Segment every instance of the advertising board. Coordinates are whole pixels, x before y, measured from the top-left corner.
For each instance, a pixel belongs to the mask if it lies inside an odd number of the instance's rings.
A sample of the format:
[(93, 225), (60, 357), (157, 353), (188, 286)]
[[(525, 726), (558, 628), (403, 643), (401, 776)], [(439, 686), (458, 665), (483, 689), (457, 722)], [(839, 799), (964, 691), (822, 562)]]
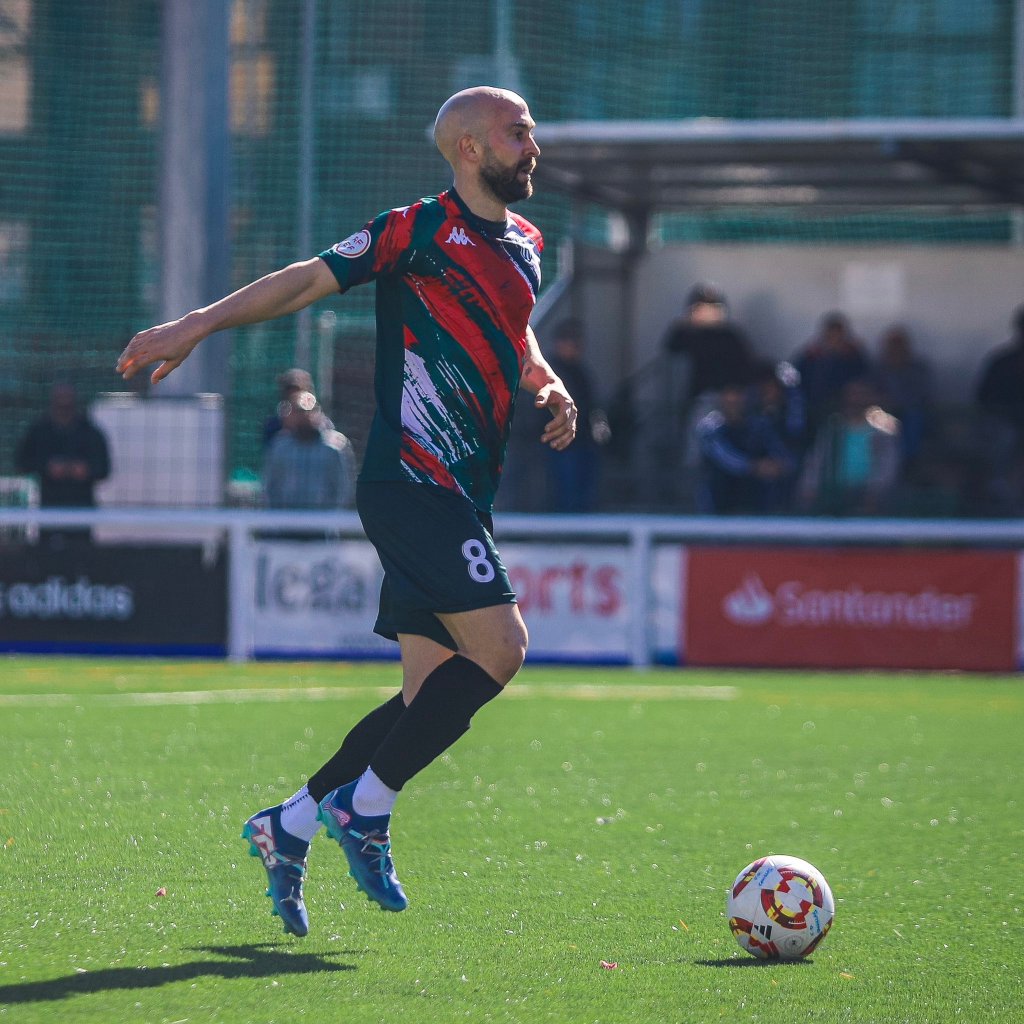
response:
[(688, 664), (779, 667), (964, 669), (1012, 671), (1017, 668), (1017, 555), (1011, 552), (841, 548), (701, 547), (690, 547), (686, 558), (680, 661)]
[[(261, 540), (254, 543), (253, 648), (256, 657), (318, 656), (343, 658), (397, 656), (396, 645), (373, 634), (382, 571), (372, 546), (364, 540), (316, 542)], [(630, 553), (625, 545), (543, 544), (509, 542), (502, 544), (502, 554), (530, 632), (530, 656), (538, 660), (580, 662), (624, 663), (629, 660), (629, 612), (625, 591)]]
[(21, 545), (0, 549), (0, 651), (80, 653), (125, 653), (223, 656), (226, 649), (227, 592), (226, 557), (223, 548), (194, 545), (127, 546), (75, 543), (62, 550), (52, 550), (43, 545)]
[(376, 553), (368, 541), (357, 539), (336, 541), (305, 541), (261, 540), (254, 543), (255, 564), (252, 618), (252, 654), (261, 658), (314, 657), (359, 658), (397, 656), (397, 645), (371, 632), (376, 618), (382, 571)]
[(627, 663), (629, 659), (630, 608), (627, 593), (631, 553), (625, 544), (570, 544), (509, 542), (501, 544), (501, 552), (530, 633), (529, 658), (540, 661)]

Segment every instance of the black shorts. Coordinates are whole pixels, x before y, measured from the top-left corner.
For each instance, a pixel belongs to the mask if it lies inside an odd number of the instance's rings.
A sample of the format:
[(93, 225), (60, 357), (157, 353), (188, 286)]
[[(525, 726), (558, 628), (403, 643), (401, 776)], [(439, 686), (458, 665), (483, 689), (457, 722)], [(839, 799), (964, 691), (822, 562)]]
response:
[(402, 481), (358, 481), (356, 507), (366, 533), (377, 552), (384, 570), (375, 633), (394, 640), (399, 632), (425, 636), (453, 650), (458, 646), (437, 617), (436, 613), (454, 613), (515, 602), (515, 595), (491, 535), (491, 516), (478, 510), (466, 497), (440, 486)]

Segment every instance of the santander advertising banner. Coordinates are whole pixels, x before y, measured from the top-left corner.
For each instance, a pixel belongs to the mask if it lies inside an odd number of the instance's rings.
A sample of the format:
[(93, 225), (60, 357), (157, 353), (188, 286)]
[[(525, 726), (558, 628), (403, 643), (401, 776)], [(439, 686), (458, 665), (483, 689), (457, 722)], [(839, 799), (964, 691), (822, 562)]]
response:
[(680, 662), (697, 665), (846, 668), (860, 667), (1015, 671), (1017, 667), (1016, 631), (1018, 564), (1015, 553), (1000, 552), (827, 548), (691, 547), (685, 560)]

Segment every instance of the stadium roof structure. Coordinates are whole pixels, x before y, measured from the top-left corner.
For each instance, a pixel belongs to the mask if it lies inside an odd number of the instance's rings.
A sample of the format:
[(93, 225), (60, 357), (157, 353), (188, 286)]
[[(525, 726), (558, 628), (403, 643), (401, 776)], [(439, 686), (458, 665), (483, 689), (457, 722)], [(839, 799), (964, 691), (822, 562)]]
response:
[(539, 185), (641, 219), (666, 211), (735, 208), (773, 208), (810, 212), (895, 209), (965, 212), (1024, 207), (1024, 118), (968, 119), (778, 120), (582, 121), (541, 124), (535, 133), (542, 152), (536, 175)]

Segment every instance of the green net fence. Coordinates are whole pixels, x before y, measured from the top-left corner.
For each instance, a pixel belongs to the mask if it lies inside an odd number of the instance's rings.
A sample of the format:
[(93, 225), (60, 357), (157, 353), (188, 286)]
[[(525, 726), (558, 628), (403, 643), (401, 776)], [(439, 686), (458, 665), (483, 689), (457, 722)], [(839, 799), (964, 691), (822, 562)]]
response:
[[(440, 103), (456, 89), (487, 81), (521, 90), (539, 122), (597, 119), (759, 118), (1004, 117), (1015, 113), (1015, 4), (1004, 0), (773, 0), (755, 5), (741, 0), (498, 0), (468, 4), (442, 0), (233, 0), (227, 5), (229, 284), (233, 287), (334, 244), (379, 211), (446, 187), (446, 169), (428, 141), (427, 130)], [(127, 337), (160, 318), (161, 137), (168, 0), (0, 0), (0, 389), (0, 474), (12, 474), (15, 446), (28, 421), (45, 408), (48, 387), (57, 377), (73, 380), (86, 400), (120, 386), (111, 368)], [(335, 424), (360, 447), (365, 436), (372, 374), (372, 289), (319, 306), (304, 323), (296, 318), (233, 332), (226, 395), (226, 477), (255, 479), (260, 470), (262, 425), (276, 402), (275, 375), (300, 359), (309, 364)], [(1007, 217), (920, 219), (908, 212), (797, 224), (776, 211), (769, 216), (707, 213), (667, 216), (657, 226), (665, 241), (783, 239), (814, 244), (841, 238), (868, 241), (915, 238), (940, 244), (961, 239), (1007, 242), (1011, 235)], [(539, 193), (528, 210), (548, 238), (547, 286), (558, 276), (559, 243), (571, 229), (567, 199)]]

